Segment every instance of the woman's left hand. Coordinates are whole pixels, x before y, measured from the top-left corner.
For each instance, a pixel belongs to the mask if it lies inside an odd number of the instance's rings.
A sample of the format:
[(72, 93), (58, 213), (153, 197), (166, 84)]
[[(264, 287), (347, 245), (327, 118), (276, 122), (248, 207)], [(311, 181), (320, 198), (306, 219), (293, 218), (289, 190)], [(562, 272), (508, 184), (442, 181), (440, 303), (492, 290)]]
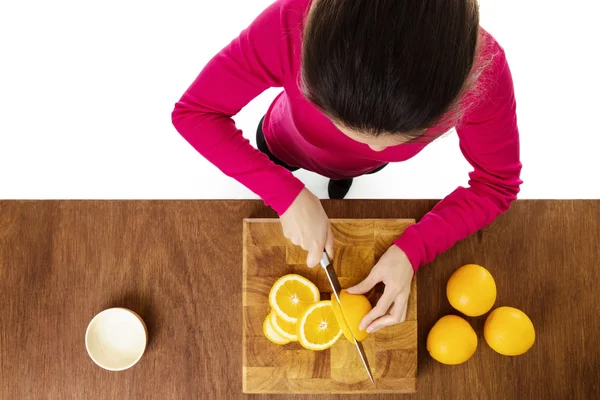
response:
[(392, 245), (381, 257), (365, 280), (355, 286), (348, 289), (348, 293), (355, 294), (364, 294), (371, 290), (377, 283), (382, 282), (385, 284), (384, 292), (377, 304), (363, 319), (360, 324), (359, 328), (370, 333), (376, 332), (384, 327), (393, 325), (404, 321), (407, 313), (407, 303), (410, 292), (411, 284), (414, 274), (414, 270), (406, 254), (397, 245)]

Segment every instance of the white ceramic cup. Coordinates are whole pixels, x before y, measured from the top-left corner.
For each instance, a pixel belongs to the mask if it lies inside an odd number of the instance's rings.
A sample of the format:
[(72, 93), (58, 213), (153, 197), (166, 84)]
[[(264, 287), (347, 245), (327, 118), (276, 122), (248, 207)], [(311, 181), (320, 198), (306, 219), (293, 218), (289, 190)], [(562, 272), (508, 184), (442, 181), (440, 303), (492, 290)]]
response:
[(85, 338), (86, 349), (90, 357), (98, 366), (111, 371), (120, 371), (130, 368), (139, 361), (145, 351), (148, 335), (146, 325), (138, 314), (126, 308), (110, 308), (99, 313), (92, 319), (87, 328)]

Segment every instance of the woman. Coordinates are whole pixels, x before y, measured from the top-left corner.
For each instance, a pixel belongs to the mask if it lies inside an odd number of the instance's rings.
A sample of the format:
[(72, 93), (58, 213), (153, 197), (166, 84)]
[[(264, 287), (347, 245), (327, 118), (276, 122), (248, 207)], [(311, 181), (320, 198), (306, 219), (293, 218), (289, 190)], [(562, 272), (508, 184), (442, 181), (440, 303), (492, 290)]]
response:
[[(225, 173), (251, 189), (279, 214), (285, 236), (309, 252), (307, 262), (310, 267), (317, 265), (324, 248), (333, 255), (333, 240), (329, 221), (319, 201), (290, 171), (302, 167), (330, 178), (329, 197), (344, 198), (354, 177), (376, 171), (390, 162), (404, 161), (416, 155), (430, 142), (455, 126), (460, 140), (460, 149), (473, 168), (468, 188), (459, 187), (394, 242), (364, 281), (348, 291), (352, 293), (367, 293), (377, 282), (385, 282), (385, 292), (376, 306), (360, 323), (369, 333), (404, 320), (411, 281), (416, 270), (465, 237), (489, 224), (516, 199), (520, 184), (519, 140), (512, 80), (503, 50), (479, 25), (478, 4), (473, 0), (278, 0), (265, 10), (251, 25), (209, 62), (173, 109), (173, 125), (195, 149)], [(257, 141), (260, 151), (252, 147), (236, 127), (231, 117), (268, 87), (283, 87), (284, 91), (275, 99), (258, 128)]]

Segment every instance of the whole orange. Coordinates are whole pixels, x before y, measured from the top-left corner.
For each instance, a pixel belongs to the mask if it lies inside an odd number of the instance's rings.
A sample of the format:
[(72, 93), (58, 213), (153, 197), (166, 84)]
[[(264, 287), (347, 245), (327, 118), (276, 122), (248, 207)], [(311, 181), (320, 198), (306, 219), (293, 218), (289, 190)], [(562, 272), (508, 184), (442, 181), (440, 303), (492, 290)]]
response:
[(447, 296), (450, 303), (455, 309), (468, 316), (474, 317), (483, 315), (489, 311), (495, 302), (497, 293), (494, 279), (487, 269), (479, 265), (472, 264), (468, 264), (457, 269), (452, 275), (448, 281), (446, 289)]
[(533, 324), (528, 316), (520, 310), (512, 307), (498, 307), (488, 316), (484, 325), (484, 337), (489, 346), (494, 350), (502, 355), (513, 356), (520, 355), (528, 351), (533, 345), (535, 341), (535, 330)]
[(478, 341), (476, 333), (467, 321), (458, 316), (452, 315), (448, 315), (439, 319), (429, 332), (426, 346), (429, 353), (434, 359), (441, 363), (451, 365), (461, 364), (469, 359), (474, 353), (477, 347)]

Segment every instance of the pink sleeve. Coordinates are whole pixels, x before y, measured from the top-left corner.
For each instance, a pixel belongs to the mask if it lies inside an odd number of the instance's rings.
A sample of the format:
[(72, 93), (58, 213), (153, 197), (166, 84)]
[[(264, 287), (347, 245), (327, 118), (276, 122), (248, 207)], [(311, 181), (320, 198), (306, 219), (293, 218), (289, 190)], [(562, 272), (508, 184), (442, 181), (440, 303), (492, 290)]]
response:
[[(269, 87), (281, 87), (284, 73), (281, 58), (281, 51), (285, 38), (281, 28), (281, 1), (277, 1), (270, 6), (244, 31), (209, 62), (176, 104), (172, 116), (172, 121), (176, 129), (195, 149), (224, 173), (240, 182), (259, 196), (280, 215), (284, 213), (305, 185), (287, 170), (274, 164), (262, 153), (253, 147), (236, 126), (232, 118), (249, 102)], [(257, 125), (262, 115), (257, 115)]]
[(469, 175), (469, 188), (460, 187), (441, 201), (416, 224), (410, 227), (395, 242), (407, 255), (415, 270), (434, 259), (437, 255), (447, 250), (460, 240), (483, 228), (508, 209), (511, 202), (515, 200), (519, 191), (521, 166), (519, 151), (519, 136), (516, 117), (516, 107), (511, 74), (502, 49), (494, 58), (489, 75), (484, 79), (491, 80), (492, 85), (485, 96), (485, 100), (464, 116), (464, 121), (457, 129), (462, 153), (474, 169)]

